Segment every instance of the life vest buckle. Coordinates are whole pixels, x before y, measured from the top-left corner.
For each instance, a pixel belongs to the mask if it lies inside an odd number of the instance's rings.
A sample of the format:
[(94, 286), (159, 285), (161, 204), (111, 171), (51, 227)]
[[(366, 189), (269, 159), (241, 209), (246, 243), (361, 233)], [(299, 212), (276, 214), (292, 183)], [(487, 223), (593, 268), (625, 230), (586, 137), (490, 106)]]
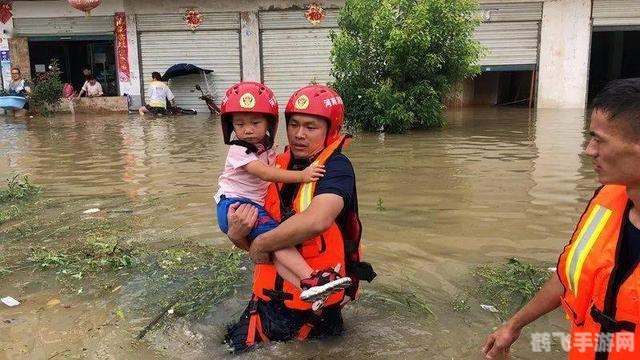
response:
[(628, 321), (619, 321), (614, 319), (607, 315), (603, 312), (597, 309), (595, 305), (592, 305), (590, 313), (591, 317), (598, 323), (601, 325), (601, 331), (612, 332), (618, 332), (622, 331), (635, 332), (636, 324)]

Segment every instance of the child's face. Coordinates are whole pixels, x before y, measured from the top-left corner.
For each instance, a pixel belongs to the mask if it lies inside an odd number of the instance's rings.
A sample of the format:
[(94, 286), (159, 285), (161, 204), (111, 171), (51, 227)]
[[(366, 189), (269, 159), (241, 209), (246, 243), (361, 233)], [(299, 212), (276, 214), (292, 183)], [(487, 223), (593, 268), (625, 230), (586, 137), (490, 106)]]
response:
[(253, 144), (257, 144), (261, 143), (266, 135), (267, 131), (268, 122), (264, 115), (251, 113), (237, 113), (233, 115), (232, 122), (235, 134), (238, 139)]

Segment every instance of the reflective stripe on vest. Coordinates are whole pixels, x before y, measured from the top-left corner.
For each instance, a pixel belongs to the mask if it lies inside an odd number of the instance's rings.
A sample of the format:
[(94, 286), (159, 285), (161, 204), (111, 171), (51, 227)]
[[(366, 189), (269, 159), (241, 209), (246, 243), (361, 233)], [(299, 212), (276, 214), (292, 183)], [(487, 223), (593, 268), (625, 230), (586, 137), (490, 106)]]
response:
[(576, 241), (571, 248), (567, 258), (566, 276), (569, 281), (569, 287), (576, 297), (578, 293), (578, 287), (580, 276), (584, 262), (603, 229), (607, 223), (611, 215), (612, 211), (598, 204), (596, 204), (588, 216), (587, 220), (581, 229)]
[[(308, 182), (302, 185), (299, 191), (298, 201), (294, 202), (294, 210), (297, 212), (301, 212), (307, 209), (310, 204), (314, 194), (316, 185), (317, 182), (311, 181), (313, 182)], [(328, 145), (320, 154), (312, 164), (319, 165), (324, 165), (330, 156), (339, 148), (343, 147), (344, 143), (348, 138), (343, 134), (339, 139)]]

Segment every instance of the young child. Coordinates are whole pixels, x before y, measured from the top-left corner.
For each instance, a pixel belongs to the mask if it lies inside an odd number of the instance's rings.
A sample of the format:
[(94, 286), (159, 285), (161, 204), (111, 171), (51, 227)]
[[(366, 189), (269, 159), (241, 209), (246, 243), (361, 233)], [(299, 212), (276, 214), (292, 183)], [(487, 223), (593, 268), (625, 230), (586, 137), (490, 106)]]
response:
[[(219, 178), (219, 189), (216, 195), (218, 225), (225, 234), (228, 230), (227, 212), (230, 206), (236, 203), (250, 203), (258, 209), (258, 220), (247, 238), (251, 241), (259, 235), (275, 228), (278, 224), (263, 207), (269, 182), (288, 183), (302, 183), (319, 180), (325, 172), (322, 166), (311, 165), (304, 170), (296, 171), (275, 168), (275, 152), (273, 148), (278, 122), (278, 107), (276, 99), (272, 91), (264, 85), (256, 82), (241, 82), (228, 89), (221, 105), (221, 123), (225, 143), (230, 145), (223, 174)], [(301, 294), (302, 300), (316, 303), (332, 293), (349, 286), (351, 282), (350, 277), (342, 277), (333, 269), (311, 269), (295, 246), (274, 252), (273, 262), (280, 276), (284, 279), (304, 290)], [(232, 141), (232, 133), (236, 137)]]

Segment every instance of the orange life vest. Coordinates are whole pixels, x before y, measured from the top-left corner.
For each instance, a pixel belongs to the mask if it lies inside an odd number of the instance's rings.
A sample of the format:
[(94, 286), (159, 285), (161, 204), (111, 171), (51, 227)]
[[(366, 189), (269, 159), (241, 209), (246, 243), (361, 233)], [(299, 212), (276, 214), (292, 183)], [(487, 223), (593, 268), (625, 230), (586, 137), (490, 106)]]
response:
[(615, 185), (606, 185), (597, 191), (581, 218), (569, 244), (565, 248), (560, 257), (557, 269), (559, 277), (565, 289), (561, 302), (572, 324), (570, 359), (638, 359), (640, 351), (640, 339), (637, 326), (640, 322), (640, 270), (636, 267), (617, 289), (612, 286), (617, 257), (616, 250), (620, 242), (622, 229), (628, 219), (629, 201), (625, 186)]
[[(334, 222), (325, 232), (318, 236), (302, 243), (298, 248), (305, 260), (312, 269), (322, 269), (335, 266), (340, 263), (340, 275), (345, 276), (352, 267), (351, 263), (360, 261), (360, 240), (361, 230), (356, 211), (347, 218), (349, 224), (345, 232)], [(253, 290), (255, 296), (265, 301), (276, 300), (282, 300), (287, 308), (299, 310), (309, 310), (313, 304), (300, 300), (300, 291), (297, 286), (282, 279), (272, 264), (258, 264), (255, 268)], [(291, 205), (291, 208), (295, 214), (304, 211), (310, 204), (315, 192), (316, 182), (311, 182), (300, 185)], [(285, 184), (271, 184), (267, 193), (264, 206), (274, 219), (281, 221), (283, 216), (279, 192)], [(331, 155), (343, 148), (350, 139), (343, 135), (336, 141), (329, 145), (319, 154), (314, 163), (324, 165)], [(291, 152), (287, 149), (276, 158), (276, 167), (287, 169), (291, 160)], [(339, 304), (343, 299), (345, 294), (344, 290), (330, 295), (324, 306)], [(346, 290), (353, 298), (357, 292), (358, 280), (356, 276), (350, 289)], [(355, 248), (345, 250), (345, 245)], [(346, 251), (348, 255), (346, 259), (345, 255)]]

